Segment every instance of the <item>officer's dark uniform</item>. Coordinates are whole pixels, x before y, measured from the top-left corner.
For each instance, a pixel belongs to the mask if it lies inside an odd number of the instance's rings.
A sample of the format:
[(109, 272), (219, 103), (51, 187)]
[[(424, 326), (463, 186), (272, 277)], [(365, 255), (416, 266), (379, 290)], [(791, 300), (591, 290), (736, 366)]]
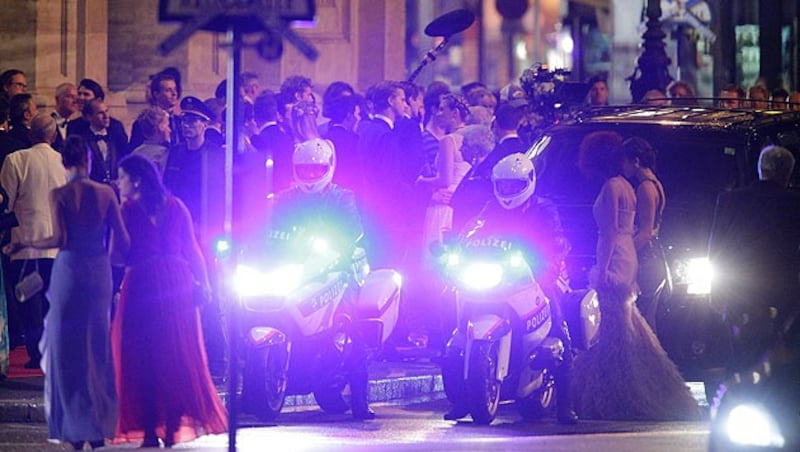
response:
[[(354, 246), (363, 233), (363, 228), (353, 192), (332, 184), (318, 193), (306, 193), (296, 186), (277, 195), (269, 221), (270, 225), (267, 243), (271, 248), (280, 247), (281, 241), (287, 238), (291, 239), (291, 231), (298, 232), (295, 228), (302, 227), (329, 238), (330, 245), (343, 247), (343, 253), (352, 252)], [(374, 412), (369, 408), (367, 399), (368, 379), (366, 361), (366, 352), (356, 333), (353, 338), (353, 350), (346, 363), (349, 373), (349, 382), (351, 391), (353, 416), (358, 419), (374, 419)], [(347, 311), (355, 311), (354, 297), (347, 297), (341, 308)]]
[(546, 199), (532, 195), (525, 203), (514, 209), (504, 209), (496, 199), (489, 202), (476, 218), (483, 222), (480, 234), (484, 236), (499, 235), (517, 245), (523, 252), (539, 285), (551, 302), (551, 310), (554, 326), (552, 334), (562, 340), (566, 350), (564, 361), (555, 374), (556, 384), (558, 420), (563, 423), (573, 423), (578, 420), (573, 409), (569, 390), (573, 360), (571, 340), (560, 304), (564, 293), (564, 288), (568, 283), (563, 262), (570, 249), (569, 244), (564, 235), (562, 225), (555, 205)]

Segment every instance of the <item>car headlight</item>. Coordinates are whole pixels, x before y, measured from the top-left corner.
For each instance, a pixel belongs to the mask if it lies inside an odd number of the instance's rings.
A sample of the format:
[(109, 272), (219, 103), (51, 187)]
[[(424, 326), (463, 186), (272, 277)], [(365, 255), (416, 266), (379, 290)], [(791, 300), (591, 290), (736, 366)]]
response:
[(496, 286), (501, 282), (503, 275), (503, 268), (500, 264), (482, 263), (475, 263), (467, 266), (462, 272), (460, 278), (461, 282), (471, 289), (478, 290), (485, 290), (490, 289)]
[(710, 293), (713, 276), (713, 269), (708, 257), (699, 257), (697, 258), (679, 259), (674, 262), (673, 271), (674, 283), (677, 285), (687, 285), (687, 294), (694, 295), (706, 295)]
[(735, 407), (730, 411), (724, 424), (725, 433), (730, 441), (737, 444), (748, 446), (782, 448), (785, 444), (785, 438), (781, 433), (778, 425), (774, 419), (763, 407), (756, 405), (747, 405), (743, 404)]
[(288, 265), (277, 268), (270, 272), (262, 272), (254, 268), (244, 265), (238, 265), (235, 274), (234, 286), (239, 295), (245, 297), (268, 296), (284, 296), (289, 294), (299, 286), (302, 280), (302, 275), (303, 267), (300, 265)]

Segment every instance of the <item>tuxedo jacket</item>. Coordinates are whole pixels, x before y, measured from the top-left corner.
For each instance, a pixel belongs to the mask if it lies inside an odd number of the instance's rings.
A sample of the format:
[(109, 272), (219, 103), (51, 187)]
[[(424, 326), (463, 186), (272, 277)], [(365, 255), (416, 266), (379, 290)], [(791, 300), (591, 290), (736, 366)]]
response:
[(111, 117), (111, 123), (107, 131), (107, 135), (108, 139), (106, 141), (108, 148), (107, 158), (103, 158), (101, 151), (96, 138), (87, 121), (83, 118), (78, 118), (68, 123), (68, 135), (76, 134), (82, 136), (86, 141), (92, 153), (93, 160), (90, 174), (90, 178), (98, 182), (107, 183), (117, 178), (118, 172), (118, 163), (121, 158), (128, 154), (128, 136), (121, 122)]
[(256, 189), (265, 196), (267, 191), (265, 174), (265, 165), (267, 158), (272, 158), (273, 164), (272, 182), (271, 193), (278, 193), (291, 187), (293, 178), (292, 159), (294, 148), (294, 143), (292, 137), (283, 131), (277, 123), (264, 128), (260, 133), (252, 137), (251, 142), (258, 152), (254, 155), (250, 154), (243, 155), (245, 165), (242, 169), (252, 178), (255, 186), (250, 189)]

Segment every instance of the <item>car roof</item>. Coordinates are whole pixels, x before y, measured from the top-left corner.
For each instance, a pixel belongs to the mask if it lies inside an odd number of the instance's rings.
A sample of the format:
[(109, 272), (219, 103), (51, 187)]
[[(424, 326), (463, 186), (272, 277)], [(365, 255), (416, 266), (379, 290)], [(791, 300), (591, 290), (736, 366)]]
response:
[(587, 108), (577, 112), (572, 120), (561, 122), (561, 126), (584, 124), (655, 124), (670, 126), (689, 126), (707, 129), (748, 128), (783, 122), (800, 121), (800, 111), (763, 110), (741, 109), (727, 109), (703, 106), (658, 106), (624, 105)]

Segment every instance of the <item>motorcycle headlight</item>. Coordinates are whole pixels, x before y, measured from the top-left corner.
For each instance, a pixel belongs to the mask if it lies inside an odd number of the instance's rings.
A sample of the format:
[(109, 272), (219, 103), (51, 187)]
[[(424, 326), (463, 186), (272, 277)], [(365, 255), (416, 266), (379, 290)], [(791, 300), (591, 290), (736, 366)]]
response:
[(713, 276), (713, 269), (708, 257), (699, 257), (697, 258), (679, 259), (674, 262), (673, 269), (674, 283), (677, 285), (687, 285), (687, 294), (692, 295), (706, 295), (710, 293)]
[(503, 268), (500, 264), (482, 263), (474, 263), (466, 267), (461, 274), (460, 278), (461, 282), (471, 289), (478, 290), (485, 290), (490, 289), (496, 286), (502, 281), (503, 273)]
[(317, 254), (325, 254), (329, 252), (331, 248), (329, 243), (326, 239), (320, 238), (313, 238), (311, 241), (311, 247), (313, 251)]
[(461, 257), (459, 253), (455, 252), (449, 252), (445, 254), (444, 259), (445, 265), (448, 267), (454, 267), (459, 265), (461, 261)]
[(245, 297), (268, 296), (285, 296), (298, 287), (301, 283), (303, 266), (299, 265), (288, 265), (277, 268), (270, 272), (262, 272), (254, 268), (244, 265), (238, 265), (235, 274), (234, 286), (239, 295)]
[(745, 446), (781, 448), (785, 445), (785, 438), (781, 433), (778, 425), (774, 418), (761, 406), (743, 404), (735, 407), (730, 411), (724, 424), (725, 434), (731, 442)]

